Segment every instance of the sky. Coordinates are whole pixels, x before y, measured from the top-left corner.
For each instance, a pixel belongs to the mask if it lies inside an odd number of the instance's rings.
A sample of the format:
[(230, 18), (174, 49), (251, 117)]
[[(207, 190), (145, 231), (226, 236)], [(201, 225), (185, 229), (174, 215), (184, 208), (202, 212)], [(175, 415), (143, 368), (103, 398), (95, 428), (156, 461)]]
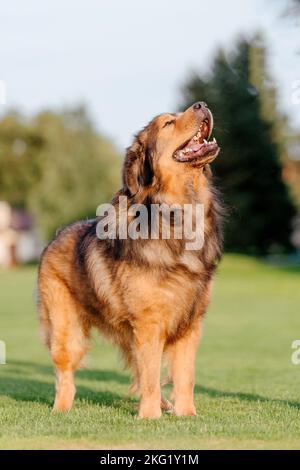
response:
[[(288, 19), (281, 16), (287, 2), (283, 0), (75, 0), (52, 0), (44, 3), (39, 0), (3, 0), (0, 9), (0, 113), (13, 107), (29, 114), (48, 108), (58, 109), (80, 103), (86, 103), (97, 128), (107, 135), (120, 148), (129, 145), (133, 135), (154, 116), (162, 112), (175, 112), (180, 102), (180, 89), (191, 71), (206, 72), (218, 46), (229, 50), (237, 36), (250, 34), (258, 30), (264, 31), (269, 50), (271, 71), (278, 85), (280, 104), (283, 110), (288, 113), (294, 126), (300, 128), (300, 104), (292, 99), (293, 87), (300, 85), (300, 22), (294, 15)], [(1, 83), (5, 90), (5, 103), (1, 96)]]

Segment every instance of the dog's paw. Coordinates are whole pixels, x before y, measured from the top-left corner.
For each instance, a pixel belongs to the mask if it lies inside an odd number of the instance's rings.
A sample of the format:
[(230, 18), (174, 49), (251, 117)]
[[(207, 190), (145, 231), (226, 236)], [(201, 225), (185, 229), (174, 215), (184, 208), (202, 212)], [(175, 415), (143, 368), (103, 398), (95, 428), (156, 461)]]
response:
[(197, 415), (195, 406), (194, 405), (188, 406), (176, 406), (175, 404), (175, 408), (174, 412), (175, 416), (195, 416)]
[(158, 419), (160, 418), (162, 414), (160, 406), (159, 407), (155, 406), (156, 407), (151, 406), (147, 406), (143, 407), (140, 406), (138, 415), (138, 419)]

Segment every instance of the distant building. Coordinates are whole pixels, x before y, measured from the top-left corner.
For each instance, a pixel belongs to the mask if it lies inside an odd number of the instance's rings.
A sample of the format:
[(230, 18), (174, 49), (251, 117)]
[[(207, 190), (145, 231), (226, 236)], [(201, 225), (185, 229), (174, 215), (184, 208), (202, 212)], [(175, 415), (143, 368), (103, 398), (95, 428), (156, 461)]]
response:
[(41, 245), (35, 230), (32, 216), (25, 209), (12, 209), (8, 203), (4, 201), (0, 201), (0, 267), (11, 267), (17, 264), (29, 262), (38, 258), (41, 250)]
[(5, 202), (0, 201), (0, 266), (9, 267), (14, 265), (17, 263), (16, 256), (17, 241), (18, 235), (16, 231), (11, 227), (12, 212), (10, 206)]

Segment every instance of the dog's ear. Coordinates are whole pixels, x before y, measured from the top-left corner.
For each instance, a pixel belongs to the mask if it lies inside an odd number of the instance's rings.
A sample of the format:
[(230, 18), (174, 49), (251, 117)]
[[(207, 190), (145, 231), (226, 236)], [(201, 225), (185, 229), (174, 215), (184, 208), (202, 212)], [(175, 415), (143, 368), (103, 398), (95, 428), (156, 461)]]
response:
[(152, 154), (151, 149), (137, 138), (133, 145), (127, 149), (126, 155), (123, 167), (123, 186), (126, 191), (129, 191), (130, 195), (134, 195), (142, 188), (148, 186), (152, 183), (153, 176), (152, 159)]

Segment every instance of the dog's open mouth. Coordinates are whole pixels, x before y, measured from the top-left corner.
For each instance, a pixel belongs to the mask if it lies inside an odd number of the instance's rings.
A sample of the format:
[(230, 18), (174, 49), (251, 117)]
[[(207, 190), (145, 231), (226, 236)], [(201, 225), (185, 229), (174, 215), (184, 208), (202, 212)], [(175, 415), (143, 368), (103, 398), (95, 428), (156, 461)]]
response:
[(215, 138), (211, 141), (209, 141), (211, 130), (209, 122), (206, 118), (201, 124), (199, 129), (197, 133), (187, 142), (186, 142), (181, 146), (174, 152), (173, 157), (176, 161), (181, 162), (194, 162), (198, 160), (200, 161), (209, 159), (210, 160), (215, 158), (219, 154), (220, 149)]

